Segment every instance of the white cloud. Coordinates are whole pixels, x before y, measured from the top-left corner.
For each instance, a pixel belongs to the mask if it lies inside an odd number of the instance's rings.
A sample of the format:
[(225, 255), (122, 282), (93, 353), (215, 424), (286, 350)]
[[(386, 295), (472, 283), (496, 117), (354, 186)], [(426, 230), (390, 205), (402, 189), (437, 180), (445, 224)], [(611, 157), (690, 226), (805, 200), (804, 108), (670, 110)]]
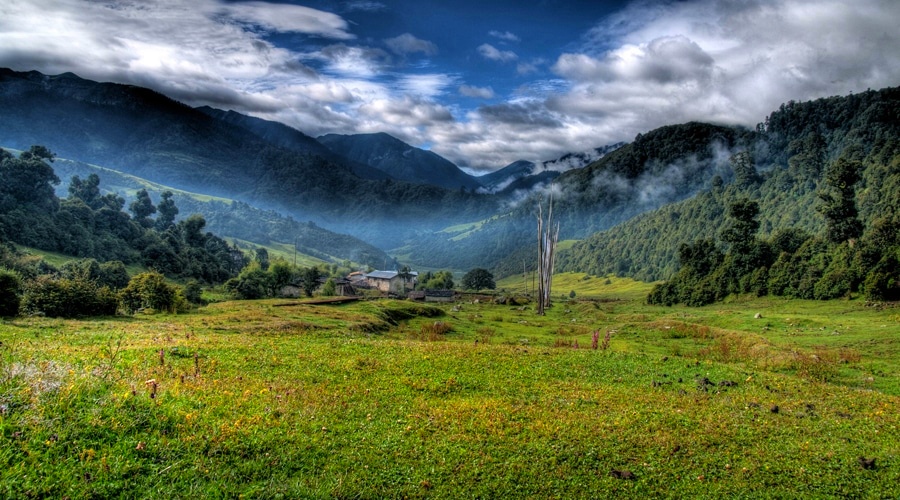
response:
[(537, 73), (540, 69), (540, 67), (544, 65), (548, 62), (542, 58), (537, 58), (527, 62), (521, 62), (517, 64), (517, 75), (524, 76), (533, 73)]
[(396, 37), (384, 40), (386, 44), (395, 54), (403, 55), (420, 52), (426, 55), (434, 55), (438, 53), (437, 46), (433, 43), (425, 40), (419, 39), (409, 33), (405, 33)]
[(520, 38), (516, 35), (508, 31), (503, 32), (495, 30), (489, 32), (490, 36), (497, 38), (504, 41), (515, 42), (519, 42)]
[(753, 126), (784, 101), (809, 99), (896, 84), (900, 77), (900, 34), (892, 27), (900, 16), (900, 3), (880, 0), (865, 0), (851, 4), (836, 0), (765, 0), (756, 2), (702, 0), (676, 3), (638, 2), (595, 27), (587, 35), (585, 50), (561, 55), (552, 70), (572, 83), (571, 91), (550, 99), (550, 106), (569, 115), (619, 121), (621, 130), (630, 134), (680, 121), (701, 120)]
[(342, 77), (359, 78), (372, 78), (381, 73), (390, 62), (390, 56), (385, 52), (379, 49), (346, 45), (341, 43), (324, 47), (319, 51), (306, 55), (310, 59), (319, 60), (326, 63), (326, 71)]
[(464, 96), (469, 97), (485, 99), (491, 99), (495, 97), (495, 94), (492, 88), (488, 87), (480, 87), (465, 85), (461, 85), (459, 88), (459, 93)]
[(321, 36), (336, 39), (351, 39), (356, 37), (347, 32), (348, 24), (344, 19), (337, 15), (298, 5), (254, 1), (248, 2), (223, 4), (222, 9), (230, 17), (240, 22), (261, 25), (264, 29), (280, 32), (295, 32)]
[[(477, 48), (478, 55), (492, 61), (517, 64), (516, 87), (509, 98), (474, 111), (459, 108), (449, 99), (460, 96), (495, 99), (493, 88), (461, 85), (464, 73), (446, 74), (432, 66), (398, 69), (394, 60), (409, 54), (434, 55), (435, 46), (408, 33), (383, 41), (394, 54), (359, 43), (352, 25), (336, 14), (280, 3), (215, 0), (0, 0), (0, 66), (55, 74), (70, 70), (86, 78), (148, 86), (191, 105), (209, 104), (283, 122), (311, 134), (385, 131), (415, 145), (432, 144), (432, 150), (463, 166), (496, 168), (520, 159), (537, 162), (623, 140), (665, 124), (695, 120), (754, 125), (782, 103), (896, 85), (900, 82), (900, 34), (895, 25), (900, 16), (900, 2), (893, 0), (688, 0), (677, 2), (641, 0), (601, 22), (551, 63), (486, 44)], [(346, 12), (388, 10), (382, 2), (364, 1), (330, 2)], [(274, 31), (311, 42), (292, 50), (272, 43)], [(498, 43), (515, 41), (511, 32), (488, 33)], [(557, 78), (530, 79), (547, 66), (551, 66)], [(508, 82), (491, 83), (496, 88), (508, 88)]]
[(489, 44), (485, 43), (478, 47), (477, 49), (480, 55), (487, 59), (503, 62), (509, 62), (518, 59), (518, 57), (513, 51), (502, 51)]
[(436, 97), (445, 93), (445, 89), (454, 84), (456, 80), (454, 77), (444, 74), (415, 74), (400, 76), (394, 86), (405, 94), (409, 94), (428, 99)]

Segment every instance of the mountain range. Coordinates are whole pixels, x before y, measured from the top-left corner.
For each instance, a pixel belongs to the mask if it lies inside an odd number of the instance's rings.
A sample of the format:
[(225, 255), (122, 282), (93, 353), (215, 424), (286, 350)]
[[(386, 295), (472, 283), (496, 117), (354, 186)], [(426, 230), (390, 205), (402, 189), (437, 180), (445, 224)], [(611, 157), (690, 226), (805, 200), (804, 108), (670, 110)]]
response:
[[(534, 261), (532, 244), (537, 204), (553, 200), (562, 238), (584, 241), (559, 255), (562, 268), (597, 273), (620, 272), (656, 280), (671, 268), (676, 253), (672, 240), (689, 241), (722, 223), (722, 206), (704, 204), (713, 193), (735, 190), (746, 166), (734, 158), (750, 158), (749, 166), (759, 181), (747, 195), (767, 198), (765, 232), (796, 221), (815, 231), (814, 216), (804, 215), (778, 220), (769, 213), (814, 213), (815, 190), (826, 164), (848, 148), (857, 146), (863, 159), (885, 147), (896, 139), (898, 118), (896, 88), (824, 100), (829, 104), (785, 103), (754, 130), (696, 122), (666, 126), (640, 134), (629, 144), (616, 144), (539, 163), (520, 161), (481, 177), (473, 177), (438, 155), (412, 146), (386, 134), (330, 135), (315, 138), (282, 124), (210, 107), (193, 108), (141, 87), (87, 81), (69, 73), (53, 76), (0, 69), (0, 146), (24, 149), (35, 143), (45, 145), (62, 157), (102, 166), (180, 190), (231, 199), (241, 203), (366, 241), (407, 263), (420, 267), (464, 270), (487, 266), (501, 275), (517, 273)], [(799, 175), (793, 169), (804, 153), (804, 141), (817, 133), (823, 145), (811, 175)], [(716, 211), (706, 225), (670, 224), (708, 210)], [(269, 238), (291, 239), (291, 224), (276, 232), (262, 231)], [(776, 195), (793, 190), (801, 194), (796, 202)], [(641, 250), (635, 252), (633, 238), (641, 238)], [(675, 210), (695, 203), (703, 208)], [(345, 259), (340, 252), (322, 254)]]

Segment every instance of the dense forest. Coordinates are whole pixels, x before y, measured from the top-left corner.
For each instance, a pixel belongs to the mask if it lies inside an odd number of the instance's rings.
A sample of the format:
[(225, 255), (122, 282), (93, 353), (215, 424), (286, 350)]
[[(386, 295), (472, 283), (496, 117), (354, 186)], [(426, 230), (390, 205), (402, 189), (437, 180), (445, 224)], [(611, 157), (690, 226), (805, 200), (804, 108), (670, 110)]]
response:
[(0, 187), (0, 237), (5, 241), (82, 258), (93, 258), (100, 262), (119, 261), (125, 264), (140, 264), (171, 277), (196, 280), (208, 283), (220, 283), (235, 275), (245, 264), (242, 252), (206, 230), (203, 216), (193, 215), (176, 223), (175, 218), (179, 210), (172, 200), (172, 193), (165, 192), (156, 207), (146, 190), (139, 191), (125, 213), (126, 200), (115, 194), (101, 195), (99, 176), (91, 175), (84, 179), (74, 177), (69, 186), (69, 196), (63, 199), (57, 197), (53, 186), (60, 182), (51, 165), (55, 156), (45, 146), (33, 146), (16, 157), (5, 150), (0, 150), (0, 177), (4, 180)]
[(876, 234), (896, 219), (900, 202), (900, 151), (897, 138), (900, 133), (900, 89), (891, 88), (852, 95), (783, 105), (756, 128), (743, 149), (732, 154), (729, 163), (733, 172), (731, 180), (713, 178), (710, 186), (694, 197), (638, 216), (606, 231), (592, 235), (560, 254), (559, 268), (566, 271), (581, 271), (597, 275), (616, 274), (651, 281), (672, 277), (679, 268), (682, 245), (701, 240), (712, 241), (723, 254), (730, 244), (720, 237), (729, 223), (728, 213), (731, 206), (741, 200), (750, 200), (758, 204), (758, 231), (752, 235), (770, 241), (786, 231), (813, 236), (825, 242), (828, 220), (821, 211), (836, 195), (834, 186), (829, 186), (828, 173), (840, 165), (851, 165), (858, 176), (851, 198), (857, 210), (864, 241), (869, 234)]

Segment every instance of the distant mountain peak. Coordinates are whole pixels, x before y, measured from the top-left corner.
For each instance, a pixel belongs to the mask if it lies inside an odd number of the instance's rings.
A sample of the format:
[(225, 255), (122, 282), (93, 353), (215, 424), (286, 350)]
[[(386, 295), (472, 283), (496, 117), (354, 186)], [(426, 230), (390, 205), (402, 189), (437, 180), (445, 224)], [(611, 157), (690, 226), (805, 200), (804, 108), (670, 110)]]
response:
[(396, 179), (418, 184), (432, 185), (453, 190), (463, 188), (473, 190), (482, 186), (475, 177), (468, 175), (451, 162), (433, 152), (414, 147), (391, 135), (383, 132), (349, 135), (329, 134), (318, 137), (319, 141), (334, 152), (352, 161), (358, 162), (379, 170)]

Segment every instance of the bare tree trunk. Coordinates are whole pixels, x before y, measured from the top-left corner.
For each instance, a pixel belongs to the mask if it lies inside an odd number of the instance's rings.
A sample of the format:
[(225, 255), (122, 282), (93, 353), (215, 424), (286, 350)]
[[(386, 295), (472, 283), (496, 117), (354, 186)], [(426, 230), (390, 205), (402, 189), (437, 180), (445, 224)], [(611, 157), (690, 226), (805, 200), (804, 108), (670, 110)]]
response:
[(542, 205), (539, 204), (538, 219), (538, 276), (537, 312), (540, 316), (545, 314), (545, 309), (551, 306), (552, 277), (555, 265), (555, 254), (559, 232), (558, 222), (554, 232), (553, 223), (553, 206), (551, 197), (549, 201), (548, 213), (545, 231), (545, 224)]

